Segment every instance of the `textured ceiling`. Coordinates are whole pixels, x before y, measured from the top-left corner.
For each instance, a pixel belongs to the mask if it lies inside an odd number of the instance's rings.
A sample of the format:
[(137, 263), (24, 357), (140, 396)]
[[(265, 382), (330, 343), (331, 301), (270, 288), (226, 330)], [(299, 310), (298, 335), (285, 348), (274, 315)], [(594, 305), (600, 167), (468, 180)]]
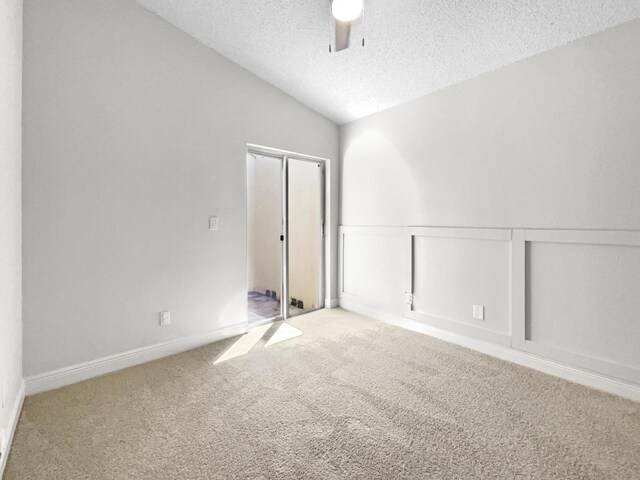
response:
[(359, 43), (362, 21), (352, 29), (352, 47), (339, 53), (329, 53), (328, 45), (331, 38), (330, 1), (325, 0), (137, 0), (140, 4), (219, 52), (337, 123), (342, 124), (420, 96), (640, 16), (640, 0), (366, 0), (366, 47), (362, 48)]

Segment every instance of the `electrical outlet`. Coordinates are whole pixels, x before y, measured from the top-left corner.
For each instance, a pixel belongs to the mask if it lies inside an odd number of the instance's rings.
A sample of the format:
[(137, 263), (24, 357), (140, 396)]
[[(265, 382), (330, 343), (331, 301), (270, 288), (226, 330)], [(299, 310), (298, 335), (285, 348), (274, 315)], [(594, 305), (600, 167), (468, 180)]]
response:
[(7, 382), (7, 378), (5, 377), (1, 380), (0, 387), (0, 405), (1, 409), (4, 409), (6, 404), (6, 393), (7, 385), (6, 387)]
[(163, 311), (159, 313), (160, 319), (160, 326), (165, 326), (170, 325), (171, 320), (170, 319), (170, 311)]
[(484, 320), (484, 306), (478, 305), (473, 305), (473, 318), (479, 320)]
[(211, 216), (209, 220), (209, 230), (214, 231), (219, 229), (219, 224), (218, 217), (216, 216)]

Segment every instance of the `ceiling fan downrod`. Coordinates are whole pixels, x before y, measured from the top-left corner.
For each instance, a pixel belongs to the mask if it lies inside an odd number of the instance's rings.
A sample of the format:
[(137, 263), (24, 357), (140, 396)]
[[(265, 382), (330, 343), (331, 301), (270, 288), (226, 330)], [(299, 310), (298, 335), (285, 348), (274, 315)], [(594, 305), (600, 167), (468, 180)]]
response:
[(331, 0), (331, 9), (333, 32), (330, 25), (330, 35), (335, 38), (335, 49), (331, 43), (329, 45), (329, 52), (332, 53), (334, 49), (336, 53), (349, 47), (351, 34), (351, 26), (353, 22), (361, 18), (362, 36), (362, 46), (365, 47), (364, 30), (364, 0)]

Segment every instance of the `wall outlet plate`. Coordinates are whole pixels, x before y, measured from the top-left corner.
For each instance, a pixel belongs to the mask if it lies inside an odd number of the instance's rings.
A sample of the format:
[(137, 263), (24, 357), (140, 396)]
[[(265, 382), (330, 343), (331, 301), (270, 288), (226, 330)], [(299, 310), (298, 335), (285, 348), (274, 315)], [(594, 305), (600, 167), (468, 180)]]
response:
[(478, 305), (473, 305), (473, 318), (479, 320), (484, 320), (484, 306)]
[(170, 311), (163, 311), (159, 313), (160, 326), (165, 326), (170, 325), (171, 320), (170, 319)]
[(214, 231), (219, 229), (219, 224), (218, 217), (216, 216), (211, 216), (209, 220), (209, 230)]

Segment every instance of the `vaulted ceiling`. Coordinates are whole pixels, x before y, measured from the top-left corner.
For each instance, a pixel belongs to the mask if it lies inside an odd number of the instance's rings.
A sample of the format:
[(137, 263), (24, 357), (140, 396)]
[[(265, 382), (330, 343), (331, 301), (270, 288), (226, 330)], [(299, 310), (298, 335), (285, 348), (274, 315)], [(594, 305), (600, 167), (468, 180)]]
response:
[[(640, 0), (365, 0), (365, 21), (359, 20), (352, 30), (352, 47), (339, 53), (329, 53), (331, 30), (330, 0), (138, 0), (139, 3), (205, 44), (339, 124), (343, 124), (481, 74), (640, 16)], [(366, 47), (359, 46), (362, 34), (366, 39)]]

